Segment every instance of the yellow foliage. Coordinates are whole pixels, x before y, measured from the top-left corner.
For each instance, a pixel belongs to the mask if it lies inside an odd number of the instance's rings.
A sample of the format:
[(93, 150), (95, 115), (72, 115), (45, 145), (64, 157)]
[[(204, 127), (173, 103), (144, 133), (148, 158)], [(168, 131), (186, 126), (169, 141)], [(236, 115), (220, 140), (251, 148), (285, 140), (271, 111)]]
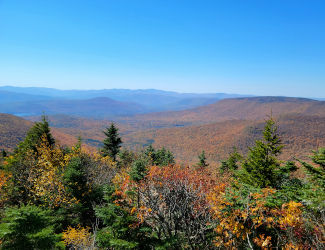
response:
[[(248, 199), (247, 204), (243, 204), (243, 209), (237, 209), (236, 200), (243, 200), (243, 198), (237, 197), (234, 194), (235, 199), (228, 200), (223, 192), (214, 192), (208, 196), (215, 217), (219, 222), (215, 230), (218, 235), (215, 240), (216, 245), (219, 246), (236, 247), (242, 241), (249, 241), (251, 240), (262, 249), (267, 249), (272, 248), (271, 236), (263, 233), (259, 234), (258, 232), (263, 232), (265, 228), (277, 228), (282, 234), (283, 246), (288, 246), (288, 249), (294, 249), (298, 246), (297, 243), (290, 242), (290, 239), (286, 239), (286, 232), (288, 229), (293, 230), (298, 229), (303, 224), (302, 217), (302, 204), (293, 201), (283, 204), (281, 208), (271, 208), (266, 205), (266, 198), (274, 194), (275, 190), (269, 188), (265, 188), (258, 193), (252, 193), (247, 197)], [(252, 235), (258, 235), (253, 238)]]
[(63, 233), (63, 239), (66, 246), (69, 246), (78, 249), (84, 249), (90, 247), (92, 244), (92, 240), (93, 240), (90, 232), (90, 228), (84, 228), (79, 225), (78, 224), (77, 228), (74, 228), (70, 226)]
[(78, 201), (76, 199), (68, 196), (63, 181), (63, 174), (66, 160), (62, 151), (60, 148), (52, 147), (48, 144), (45, 137), (43, 137), (40, 146), (36, 148), (38, 153), (37, 158), (37, 162), (32, 168), (29, 177), (29, 181), (33, 184), (30, 188), (31, 193), (35, 196), (35, 199), (41, 199), (44, 203), (50, 207), (56, 207), (61, 205), (68, 206)]

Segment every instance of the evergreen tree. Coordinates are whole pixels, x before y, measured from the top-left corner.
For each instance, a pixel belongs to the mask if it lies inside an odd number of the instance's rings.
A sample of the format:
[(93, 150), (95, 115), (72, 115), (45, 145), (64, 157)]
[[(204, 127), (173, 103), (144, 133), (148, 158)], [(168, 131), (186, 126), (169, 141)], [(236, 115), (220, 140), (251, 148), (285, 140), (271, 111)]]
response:
[(138, 158), (140, 159), (135, 160), (132, 165), (130, 175), (131, 179), (137, 182), (141, 181), (146, 175), (147, 173), (147, 167), (148, 163), (146, 159), (142, 158)]
[(116, 157), (120, 150), (120, 149), (122, 142), (122, 141), (118, 133), (118, 129), (119, 128), (115, 127), (114, 123), (111, 123), (111, 126), (104, 131), (104, 133), (106, 137), (103, 142), (104, 145), (101, 151), (103, 156), (107, 156), (111, 157), (114, 161), (116, 161)]
[(207, 159), (205, 155), (205, 151), (203, 150), (201, 154), (198, 156), (199, 162), (197, 164), (198, 167), (204, 168), (210, 165), (207, 163)]
[(320, 221), (324, 218), (325, 204), (325, 148), (319, 148), (317, 151), (313, 151), (313, 155), (310, 157), (313, 163), (312, 164), (299, 160), (299, 162), (303, 165), (306, 170), (309, 181), (306, 183), (305, 194), (305, 200), (308, 200), (307, 204), (315, 211), (316, 218)]
[(40, 144), (43, 136), (46, 140), (49, 145), (52, 146), (55, 144), (55, 140), (52, 135), (50, 131), (49, 123), (48, 122), (46, 116), (42, 116), (42, 120), (40, 122), (36, 122), (33, 127), (29, 130), (23, 142), (20, 143), (18, 147), (18, 151), (22, 153), (23, 153), (30, 149), (36, 152), (37, 151), (36, 147)]
[(45, 210), (39, 207), (28, 205), (30, 206), (22, 206), (19, 208), (14, 207), (8, 208), (4, 211), (4, 215), (1, 221), (0, 228), (1, 249), (64, 249), (64, 245), (61, 241), (60, 235), (54, 233), (53, 219), (50, 215), (50, 210)]
[(50, 131), (49, 124), (46, 117), (42, 115), (42, 121), (35, 123), (33, 127), (28, 131), (24, 141), (19, 144), (7, 165), (6, 166), (6, 170), (11, 172), (12, 176), (13, 183), (15, 183), (14, 187), (10, 189), (11, 195), (11, 199), (10, 199), (13, 204), (17, 204), (21, 203), (26, 204), (30, 198), (28, 187), (28, 183), (29, 173), (30, 169), (36, 164), (37, 160), (37, 149), (41, 144), (44, 139), (47, 145), (51, 146), (55, 146), (55, 141)]
[(155, 150), (152, 145), (149, 145), (146, 149), (144, 153), (147, 158), (148, 156), (150, 164), (160, 166), (167, 166), (175, 163), (174, 157), (172, 153), (170, 151), (163, 147), (161, 149)]
[(1, 153), (1, 155), (3, 158), (7, 157), (7, 152), (3, 149)]
[(102, 220), (104, 226), (98, 233), (96, 239), (98, 246), (104, 249), (154, 249), (153, 245), (155, 239), (150, 237), (152, 230), (143, 223), (137, 223), (136, 215), (130, 214), (127, 203), (117, 205), (115, 201), (122, 197), (116, 197), (114, 186), (108, 186), (104, 188), (105, 196), (104, 195), (105, 205), (95, 208), (97, 217)]
[(274, 120), (271, 117), (266, 123), (263, 133), (263, 140), (257, 140), (255, 146), (249, 149), (249, 154), (247, 158), (244, 162), (242, 171), (237, 175), (240, 177), (241, 181), (252, 186), (263, 188), (270, 186), (275, 186), (280, 166), (280, 162), (278, 161), (277, 156), (281, 153), (283, 146), (280, 139), (277, 131), (277, 127)]
[(221, 162), (220, 172), (223, 173), (225, 172), (237, 170), (239, 166), (238, 165), (238, 160), (239, 162), (242, 158), (242, 157), (238, 152), (235, 146), (233, 149), (233, 152), (231, 152), (227, 160)]
[(313, 151), (313, 155), (310, 157), (315, 165), (319, 165), (317, 167), (303, 161), (300, 161), (305, 168), (309, 176), (311, 181), (325, 192), (325, 148), (321, 148), (316, 151)]
[(119, 168), (123, 167), (126, 168), (130, 167), (133, 162), (134, 162), (135, 158), (135, 154), (133, 152), (123, 148), (119, 153), (118, 155), (119, 157), (118, 166)]

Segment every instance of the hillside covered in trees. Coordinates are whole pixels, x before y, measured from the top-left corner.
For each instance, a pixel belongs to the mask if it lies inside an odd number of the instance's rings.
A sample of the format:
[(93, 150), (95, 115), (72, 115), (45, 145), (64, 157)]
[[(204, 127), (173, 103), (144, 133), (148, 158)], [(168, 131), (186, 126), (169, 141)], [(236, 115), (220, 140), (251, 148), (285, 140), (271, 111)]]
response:
[[(176, 163), (172, 152), (164, 148), (155, 148), (150, 145), (140, 152), (133, 152), (123, 148), (123, 140), (115, 124), (108, 126), (102, 136), (103, 147), (96, 151), (89, 151), (79, 139), (73, 146), (61, 146), (53, 136), (47, 120), (44, 118), (31, 127), (24, 138), (11, 153), (3, 151), (0, 158), (0, 249), (272, 249), (324, 249), (325, 245), (325, 184), (325, 148), (315, 148), (308, 161), (297, 159), (290, 161), (280, 161), (281, 155), (285, 150), (283, 139), (273, 118), (267, 119), (255, 133), (259, 133), (258, 140), (254, 141), (248, 151), (242, 154), (235, 149), (214, 168), (210, 167), (203, 150), (195, 163), (189, 165)], [(295, 173), (299, 167), (304, 170), (304, 175), (297, 177)], [(290, 118), (287, 122), (290, 127)]]
[[(264, 122), (268, 115), (272, 115), (277, 121), (279, 126), (279, 132), (286, 146), (281, 156), (281, 160), (289, 160), (295, 157), (306, 159), (307, 155), (314, 149), (324, 145), (325, 141), (325, 102), (302, 98), (278, 97), (252, 97), (221, 100), (215, 103), (188, 110), (173, 112), (163, 112), (115, 118), (110, 120), (94, 119), (63, 114), (49, 115), (49, 121), (52, 127), (65, 134), (75, 137), (81, 136), (85, 144), (95, 147), (102, 147), (102, 131), (114, 120), (118, 126), (124, 139), (124, 146), (130, 150), (139, 151), (151, 144), (155, 147), (165, 147), (173, 152), (177, 161), (190, 163), (194, 163), (198, 154), (204, 149), (208, 160), (215, 163), (226, 157), (231, 151), (234, 145), (243, 154), (248, 152), (249, 147), (253, 145), (256, 139), (260, 139)], [(27, 117), (33, 121), (39, 121), (39, 116)]]

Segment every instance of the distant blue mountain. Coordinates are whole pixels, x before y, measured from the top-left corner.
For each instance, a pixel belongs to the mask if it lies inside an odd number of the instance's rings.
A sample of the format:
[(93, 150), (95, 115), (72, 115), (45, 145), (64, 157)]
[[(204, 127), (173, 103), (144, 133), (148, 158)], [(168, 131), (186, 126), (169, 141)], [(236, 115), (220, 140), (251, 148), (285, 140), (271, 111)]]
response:
[(52, 97), (40, 95), (29, 94), (23, 93), (19, 93), (1, 90), (1, 86), (0, 88), (0, 104), (4, 103), (21, 102), (31, 101), (48, 100), (53, 99)]
[[(32, 101), (61, 99), (72, 100), (83, 100), (101, 97), (106, 97), (119, 102), (135, 103), (141, 106), (143, 113), (149, 112), (166, 111), (183, 110), (209, 104), (213, 103), (219, 100), (227, 98), (248, 97), (248, 95), (243, 95), (219, 93), (206, 94), (182, 93), (152, 89), (141, 89), (137, 90), (121, 89), (86, 90), (61, 90), (49, 88), (29, 87), (19, 87), (6, 86), (0, 87), (0, 91), (5, 92), (10, 96), (11, 102), (17, 102)], [(3, 111), (0, 106), (0, 112)]]

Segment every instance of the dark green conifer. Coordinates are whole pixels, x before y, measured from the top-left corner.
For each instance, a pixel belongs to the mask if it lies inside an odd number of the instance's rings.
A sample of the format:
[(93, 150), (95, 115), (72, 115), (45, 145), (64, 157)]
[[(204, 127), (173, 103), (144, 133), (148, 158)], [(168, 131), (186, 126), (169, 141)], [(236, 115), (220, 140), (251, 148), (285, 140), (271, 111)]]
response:
[(28, 205), (26, 206), (22, 205), (19, 207), (6, 208), (3, 213), (3, 216), (1, 220), (0, 229), (1, 249), (64, 249), (64, 245), (62, 241), (62, 237), (60, 234), (56, 234), (54, 230), (53, 218), (51, 215), (51, 211), (36, 206)]
[(1, 155), (3, 158), (7, 157), (7, 152), (3, 149), (1, 153)]
[(115, 123), (111, 123), (110, 127), (106, 129), (107, 130), (102, 133), (104, 133), (106, 137), (103, 142), (103, 147), (101, 151), (103, 156), (107, 156), (111, 157), (114, 161), (116, 161), (116, 157), (120, 150), (120, 149), (122, 142), (122, 141), (118, 133), (118, 128), (113, 124)]
[(199, 162), (197, 164), (198, 167), (202, 167), (204, 168), (210, 165), (207, 163), (207, 159), (205, 155), (205, 151), (203, 150), (201, 154), (198, 156), (199, 160)]
[(23, 153), (30, 149), (36, 152), (37, 150), (37, 146), (41, 143), (42, 137), (46, 137), (45, 138), (49, 146), (53, 146), (55, 144), (55, 140), (52, 135), (50, 131), (49, 123), (46, 117), (43, 114), (41, 122), (36, 122), (33, 127), (29, 130), (23, 142), (20, 143), (18, 147), (18, 151)]
[(220, 172), (223, 173), (225, 172), (237, 170), (239, 166), (238, 165), (238, 160), (239, 162), (242, 158), (242, 157), (238, 152), (236, 147), (234, 147), (232, 152), (230, 154), (227, 160), (221, 162)]
[(315, 165), (315, 166), (312, 165), (303, 161), (300, 161), (305, 168), (309, 176), (311, 181), (325, 192), (325, 148), (320, 148), (316, 151), (313, 151), (313, 155), (310, 157)]
[(239, 174), (241, 181), (252, 186), (263, 188), (270, 186), (274, 186), (276, 182), (277, 178), (277, 173), (280, 167), (280, 163), (276, 157), (280, 154), (283, 147), (277, 131), (277, 127), (274, 120), (271, 117), (266, 123), (263, 133), (263, 140), (257, 140), (254, 147), (249, 149), (249, 154), (246, 160), (244, 161), (242, 170)]
[(132, 165), (130, 175), (131, 179), (137, 182), (141, 181), (146, 175), (148, 170), (147, 167), (148, 163), (146, 159), (142, 158), (138, 158), (140, 159), (135, 160)]

